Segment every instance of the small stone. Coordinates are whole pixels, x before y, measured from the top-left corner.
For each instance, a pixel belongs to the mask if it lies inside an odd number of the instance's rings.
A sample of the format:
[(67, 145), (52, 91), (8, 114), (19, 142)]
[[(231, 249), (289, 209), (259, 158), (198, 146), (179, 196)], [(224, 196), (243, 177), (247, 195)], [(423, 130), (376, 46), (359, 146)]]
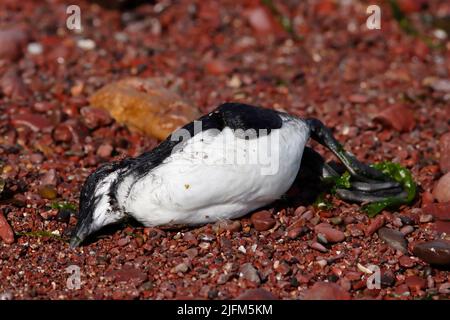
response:
[(256, 288), (258, 289), (249, 289), (247, 290), (236, 298), (236, 300), (277, 300), (277, 297), (275, 296), (270, 292), (266, 290), (261, 288)]
[(179, 264), (173, 268), (171, 269), (171, 273), (177, 273), (182, 272), (180, 273), (185, 273), (189, 270), (189, 266), (185, 263), (181, 263)]
[(113, 151), (113, 147), (111, 144), (105, 143), (101, 145), (100, 145), (97, 150), (97, 155), (102, 158), (109, 158), (111, 155)]
[(319, 233), (323, 234), (326, 238), (328, 242), (333, 243), (341, 242), (345, 240), (345, 236), (344, 232), (341, 231), (333, 228), (332, 227), (331, 225), (325, 223), (321, 223), (321, 224), (316, 225), (314, 229), (317, 233)]
[(70, 129), (66, 124), (62, 123), (63, 124), (58, 124), (55, 128), (53, 132), (53, 139), (57, 142), (70, 142), (72, 139), (72, 134)]
[(112, 122), (112, 118), (111, 117), (107, 111), (103, 109), (90, 107), (83, 107), (80, 111), (81, 114), (83, 118), (84, 124), (90, 129), (95, 129), (99, 127), (107, 126), (108, 125)]
[(231, 68), (222, 60), (218, 59), (212, 59), (205, 63), (205, 68), (208, 73), (214, 75), (226, 74), (226, 73), (230, 72)]
[(450, 294), (450, 282), (446, 282), (448, 283), (444, 283), (439, 286), (438, 292), (441, 294)]
[(38, 191), (39, 195), (43, 198), (45, 199), (54, 200), (56, 197), (57, 199), (57, 192), (54, 186), (49, 185), (45, 185), (41, 187), (40, 187)]
[(244, 11), (244, 16), (247, 18), (250, 25), (257, 33), (266, 35), (274, 32), (275, 31), (279, 31), (279, 27), (270, 12), (266, 7), (260, 6), (250, 8)]
[(127, 235), (127, 237), (122, 238), (117, 241), (117, 245), (121, 247), (125, 246), (130, 243), (130, 239)]
[(327, 239), (325, 235), (321, 233), (318, 233), (317, 235), (317, 239), (319, 243), (324, 244), (328, 244), (328, 243)]
[(398, 104), (389, 107), (378, 114), (374, 119), (374, 121), (377, 121), (400, 132), (409, 132), (415, 127), (416, 123), (414, 116), (414, 114), (409, 107), (404, 105)]
[(328, 249), (321, 244), (317, 242), (313, 242), (310, 246), (311, 248), (324, 253), (329, 251), (328, 250)]
[(429, 77), (427, 77), (423, 79), (423, 84), (431, 88), (435, 91), (447, 93), (450, 93), (450, 80), (441, 78)]
[(221, 285), (224, 284), (229, 281), (229, 280), (231, 276), (231, 274), (220, 274), (217, 280), (217, 284)]
[(0, 43), (2, 44), (0, 47), (0, 60), (14, 61), (18, 59), (22, 56), (23, 52), (23, 48), (28, 40), (28, 35), (23, 29), (19, 28), (12, 28), (0, 30)]
[(381, 283), (380, 283), (382, 287), (386, 288), (387, 287), (392, 287), (395, 283), (395, 276), (392, 271), (386, 270), (388, 271), (382, 272), (380, 280)]
[(45, 132), (49, 132), (52, 130), (53, 126), (50, 121), (46, 118), (40, 115), (32, 114), (17, 114), (19, 115), (14, 115), (11, 120), (12, 124), (15, 126), (25, 126), (31, 129), (32, 131), (37, 132), (41, 131)]
[(435, 218), (433, 219), (445, 221), (450, 221), (450, 202), (446, 202), (448, 203), (432, 203), (428, 205), (427, 205), (423, 208), (423, 212)]
[(338, 217), (334, 217), (330, 218), (330, 222), (334, 225), (338, 225), (342, 224), (343, 220), (341, 217), (337, 216)]
[(28, 44), (27, 49), (28, 53), (32, 55), (38, 55), (42, 54), (43, 50), (43, 48), (42, 44), (35, 42), (33, 42)]
[(95, 48), (96, 47), (96, 43), (93, 40), (89, 39), (79, 39), (77, 42), (77, 46), (82, 49), (85, 50), (91, 50)]
[(430, 264), (435, 265), (450, 265), (450, 241), (442, 240), (433, 240), (435, 241), (430, 241), (418, 244), (414, 246), (413, 251), (414, 255), (418, 257), (422, 260)]
[(419, 220), (420, 223), (425, 223), (432, 222), (433, 220), (433, 215), (431, 214), (422, 214), (424, 215), (420, 215)]
[(383, 240), (390, 246), (395, 249), (400, 251), (403, 253), (407, 253), (407, 242), (402, 233), (398, 231), (384, 227), (380, 229), (379, 229), (378, 233), (379, 237)]
[(414, 276), (410, 276), (405, 279), (405, 284), (410, 288), (408, 289), (413, 290), (417, 291), (420, 290), (425, 289), (427, 285), (427, 281), (419, 276), (413, 275)]
[(272, 216), (272, 215), (269, 211), (265, 210), (261, 211), (259, 211), (255, 213), (253, 213), (250, 219), (254, 227), (257, 231), (266, 231), (270, 229), (275, 226), (276, 222), (276, 221)]
[(407, 235), (413, 232), (414, 231), (414, 227), (412, 226), (405, 226), (401, 228), (400, 231), (403, 235)]
[(8, 223), (5, 217), (1, 211), (0, 214), (0, 237), (4, 242), (8, 244), (12, 244), (14, 241), (14, 233), (11, 227)]
[(399, 258), (399, 263), (402, 267), (407, 268), (412, 268), (415, 264), (414, 260), (407, 256), (404, 255)]
[(13, 300), (14, 297), (12, 293), (8, 291), (0, 293), (0, 301)]
[(302, 236), (308, 232), (308, 228), (306, 227), (295, 227), (291, 229), (290, 229), (287, 234), (287, 237), (292, 240), (296, 239)]
[(200, 113), (198, 109), (191, 104), (185, 101), (176, 93), (166, 88), (163, 84), (161, 79), (150, 79), (129, 78), (108, 84), (92, 95), (89, 100), (92, 106), (103, 109), (108, 110), (110, 114), (117, 122), (122, 123), (133, 129), (140, 131), (157, 138), (163, 140), (178, 128), (190, 122), (199, 117)]
[(450, 132), (446, 132), (448, 133), (443, 134), (440, 139), (439, 141), (440, 157), (440, 161), (439, 163), (441, 171), (444, 173), (450, 172)]
[(370, 236), (380, 229), (380, 228), (384, 226), (385, 222), (384, 216), (383, 215), (379, 215), (372, 219), (370, 224), (365, 231), (366, 236)]
[(111, 279), (115, 281), (116, 282), (121, 282), (132, 283), (136, 285), (138, 285), (144, 283), (148, 278), (147, 273), (142, 270), (129, 266), (128, 267), (127, 265), (122, 267), (122, 269), (116, 270), (112, 270), (106, 273), (106, 277)]
[(308, 290), (302, 300), (350, 300), (350, 295), (341, 287), (337, 283), (321, 282), (317, 282)]
[(237, 220), (221, 220), (214, 224), (212, 228), (215, 233), (219, 233), (227, 231), (234, 232), (239, 232), (242, 228), (241, 222)]
[(360, 94), (353, 94), (348, 97), (348, 100), (353, 103), (364, 104), (368, 102), (369, 100), (369, 99), (366, 95)]
[(58, 212), (57, 217), (56, 215), (56, 220), (60, 222), (67, 223), (69, 222), (71, 216), (74, 212), (72, 210), (68, 209), (60, 209)]
[(54, 169), (50, 169), (41, 177), (40, 181), (41, 185), (53, 186), (57, 184), (57, 179), (56, 170)]
[(242, 265), (240, 269), (240, 276), (247, 280), (248, 280), (257, 284), (259, 284), (261, 280), (257, 271), (253, 266), (251, 263), (246, 263)]
[(433, 227), (434, 227), (434, 230), (440, 235), (444, 235), (446, 236), (450, 235), (450, 221), (436, 221)]
[(436, 200), (440, 203), (450, 202), (450, 172), (449, 172), (442, 176), (436, 184), (433, 190), (433, 195)]

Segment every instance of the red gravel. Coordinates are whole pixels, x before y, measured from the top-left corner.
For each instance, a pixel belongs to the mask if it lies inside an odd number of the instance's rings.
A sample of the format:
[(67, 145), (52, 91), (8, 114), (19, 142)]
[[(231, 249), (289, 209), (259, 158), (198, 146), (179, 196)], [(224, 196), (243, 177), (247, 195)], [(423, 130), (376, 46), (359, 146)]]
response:
[[(392, 17), (386, 1), (382, 4), (382, 30), (368, 30), (365, 26), (367, 1), (340, 2), (336, 1), (273, 1), (278, 12), (293, 21), (293, 32), (284, 31), (273, 13), (256, 0), (234, 1), (164, 1), (157, 5), (144, 5), (127, 12), (106, 9), (85, 1), (75, 1), (81, 6), (83, 33), (77, 33), (66, 29), (66, 2), (3, 0), (0, 5), (0, 180), (5, 182), (0, 201), (0, 295), (16, 299), (171, 299), (180, 298), (213, 299), (350, 299), (440, 299), (449, 297), (449, 246), (447, 201), (436, 205), (434, 197), (442, 201), (443, 191), (433, 190), (438, 181), (448, 170), (449, 149), (450, 41), (437, 38), (434, 26), (422, 24), (421, 15), (450, 16), (448, 1), (428, 1), (428, 7), (407, 5), (418, 1), (402, 1), (409, 18), (417, 29), (432, 40), (433, 46), (403, 31)], [(318, 210), (307, 200), (310, 193), (308, 185), (304, 180), (290, 190), (287, 197), (257, 216), (250, 215), (238, 220), (188, 229), (166, 230), (131, 225), (105, 231), (81, 248), (70, 250), (66, 239), (77, 220), (70, 206), (61, 212), (49, 206), (56, 201), (77, 204), (80, 188), (87, 175), (105, 161), (137, 155), (156, 146), (158, 142), (117, 124), (105, 113), (89, 106), (89, 97), (102, 86), (129, 76), (161, 78), (206, 113), (223, 101), (239, 101), (271, 107), (305, 117), (318, 117), (331, 128), (338, 139), (363, 162), (395, 161), (410, 169), (418, 185), (419, 195), (413, 204), (370, 219), (354, 205), (329, 197), (334, 208)], [(369, 265), (378, 266), (381, 271), (381, 289), (367, 288)], [(81, 284), (79, 289), (68, 286), (68, 266), (79, 266)], [(92, 39), (96, 49), (89, 49), (80, 45), (79, 39)], [(27, 49), (32, 42), (42, 46), (42, 53)], [(318, 151), (331, 160), (331, 154), (318, 146)], [(9, 227), (16, 233), (12, 239)]]

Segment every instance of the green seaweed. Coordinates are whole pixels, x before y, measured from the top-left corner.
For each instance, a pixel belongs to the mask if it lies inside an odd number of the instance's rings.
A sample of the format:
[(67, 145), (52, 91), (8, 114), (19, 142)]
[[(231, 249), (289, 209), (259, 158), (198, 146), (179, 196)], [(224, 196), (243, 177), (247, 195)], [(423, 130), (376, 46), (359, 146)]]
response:
[(403, 204), (407, 204), (414, 200), (416, 193), (416, 185), (410, 171), (399, 164), (386, 161), (372, 165), (374, 168), (379, 170), (394, 180), (401, 184), (403, 188), (407, 193), (406, 199), (397, 197), (389, 197), (381, 201), (372, 203), (366, 205), (362, 208), (370, 217), (374, 217), (384, 209), (387, 208), (396, 208)]
[(52, 233), (48, 231), (40, 230), (36, 231), (28, 232), (16, 232), (15, 235), (18, 236), (23, 236), (34, 237), (43, 238), (47, 237), (56, 239), (62, 241), (64, 241), (64, 239), (60, 236)]
[(63, 201), (64, 202), (54, 202), (49, 206), (53, 209), (57, 209), (60, 210), (65, 209), (75, 211), (77, 210), (77, 208), (76, 204), (71, 203)]

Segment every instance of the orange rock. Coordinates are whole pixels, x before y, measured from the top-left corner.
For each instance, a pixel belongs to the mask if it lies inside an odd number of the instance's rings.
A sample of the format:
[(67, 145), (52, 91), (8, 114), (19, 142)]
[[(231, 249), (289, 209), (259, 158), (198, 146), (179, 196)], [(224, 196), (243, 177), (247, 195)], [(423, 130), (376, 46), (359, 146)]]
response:
[(92, 106), (108, 110), (111, 116), (118, 122), (127, 125), (130, 129), (139, 131), (162, 140), (172, 133), (176, 129), (199, 117), (200, 113), (198, 109), (185, 101), (176, 93), (166, 88), (160, 80), (154, 79), (128, 78), (106, 85), (90, 97), (90, 102)]
[(5, 243), (10, 244), (14, 242), (14, 233), (11, 227), (8, 223), (6, 219), (3, 214), (4, 213), (0, 213), (0, 237)]

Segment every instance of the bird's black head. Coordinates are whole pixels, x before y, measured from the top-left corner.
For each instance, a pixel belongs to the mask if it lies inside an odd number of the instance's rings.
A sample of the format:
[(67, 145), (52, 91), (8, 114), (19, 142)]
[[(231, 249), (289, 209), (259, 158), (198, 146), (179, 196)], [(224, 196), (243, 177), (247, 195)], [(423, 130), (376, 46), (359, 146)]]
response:
[(122, 171), (121, 166), (116, 163), (109, 163), (99, 168), (87, 178), (81, 190), (80, 195), (78, 222), (71, 236), (70, 245), (73, 248), (79, 245), (91, 234), (103, 227), (110, 224), (118, 222), (125, 218), (125, 214), (121, 211), (117, 205), (115, 195), (115, 185)]

